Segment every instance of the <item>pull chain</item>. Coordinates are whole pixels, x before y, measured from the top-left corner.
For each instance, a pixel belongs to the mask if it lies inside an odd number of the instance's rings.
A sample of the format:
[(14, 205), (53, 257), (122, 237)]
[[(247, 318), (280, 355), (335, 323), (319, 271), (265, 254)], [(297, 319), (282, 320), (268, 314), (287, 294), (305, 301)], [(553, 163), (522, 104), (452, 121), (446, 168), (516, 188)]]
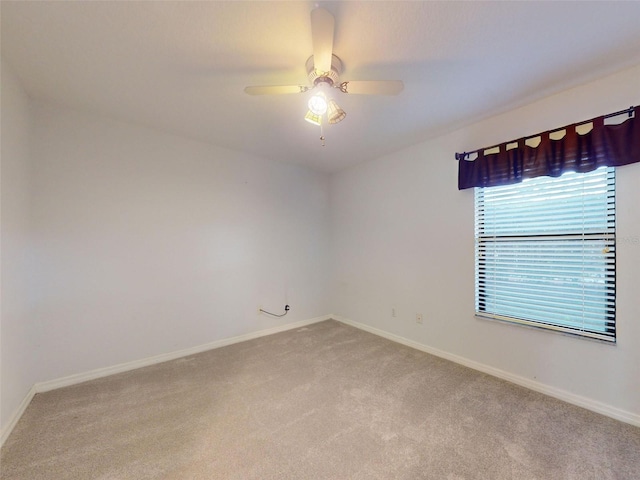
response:
[(320, 135), (321, 146), (324, 147), (325, 145), (325, 137), (323, 131), (323, 127), (321, 123), (320, 125), (320, 129), (321, 137)]

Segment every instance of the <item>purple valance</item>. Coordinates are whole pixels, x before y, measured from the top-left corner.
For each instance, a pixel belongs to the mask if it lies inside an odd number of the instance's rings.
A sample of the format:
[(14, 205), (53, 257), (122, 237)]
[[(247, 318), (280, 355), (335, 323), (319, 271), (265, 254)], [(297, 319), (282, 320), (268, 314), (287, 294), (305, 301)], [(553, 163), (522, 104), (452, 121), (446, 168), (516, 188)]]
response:
[[(477, 159), (470, 161), (465, 159), (469, 154), (456, 154), (459, 164), (458, 188), (484, 187), (520, 183), (523, 179), (544, 176), (558, 177), (567, 171), (588, 172), (603, 166), (619, 166), (640, 162), (640, 120), (638, 116), (640, 107), (631, 107), (630, 109), (539, 134), (531, 137), (527, 137), (477, 151)], [(620, 124), (605, 124), (605, 118), (626, 113), (630, 117)], [(587, 133), (582, 135), (576, 132), (576, 126), (593, 123), (593, 128)], [(539, 146), (533, 147), (524, 144), (526, 139), (540, 137)], [(550, 133), (564, 131), (565, 135), (557, 140), (550, 139)], [(497, 153), (484, 154), (485, 150), (493, 150), (499, 148)]]

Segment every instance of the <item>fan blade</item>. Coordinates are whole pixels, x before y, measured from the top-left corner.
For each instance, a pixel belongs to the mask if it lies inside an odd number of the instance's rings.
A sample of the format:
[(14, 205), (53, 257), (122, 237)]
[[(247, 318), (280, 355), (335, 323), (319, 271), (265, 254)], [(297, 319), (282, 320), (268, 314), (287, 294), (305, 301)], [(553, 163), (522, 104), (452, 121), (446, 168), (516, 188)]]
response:
[(348, 81), (341, 83), (340, 88), (344, 93), (353, 94), (384, 95), (398, 95), (404, 88), (403, 81), (392, 80), (394, 81)]
[(249, 86), (244, 89), (245, 93), (252, 95), (272, 95), (287, 94), (302, 93), (308, 91), (309, 87), (301, 85), (290, 85), (288, 86)]
[(323, 8), (317, 8), (311, 11), (311, 24), (314, 62), (314, 69), (320, 73), (331, 72), (331, 66), (335, 19), (329, 11)]

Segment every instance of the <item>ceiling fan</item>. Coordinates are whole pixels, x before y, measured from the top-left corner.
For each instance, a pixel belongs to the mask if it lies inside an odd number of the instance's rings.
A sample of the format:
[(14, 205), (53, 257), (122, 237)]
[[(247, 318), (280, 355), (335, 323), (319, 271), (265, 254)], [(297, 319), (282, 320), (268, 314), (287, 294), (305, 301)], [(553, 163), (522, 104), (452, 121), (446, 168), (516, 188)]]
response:
[(339, 57), (333, 54), (333, 43), (335, 20), (333, 15), (327, 10), (323, 8), (317, 8), (311, 11), (311, 23), (313, 54), (306, 62), (305, 66), (308, 74), (308, 85), (256, 86), (247, 86), (244, 91), (250, 95), (270, 95), (302, 93), (312, 90), (317, 91), (308, 101), (309, 110), (304, 118), (309, 122), (316, 125), (322, 125), (324, 115), (326, 114), (328, 123), (333, 125), (345, 119), (346, 113), (331, 96), (331, 92), (335, 90), (345, 94), (390, 95), (396, 95), (402, 91), (404, 86), (402, 81), (346, 81), (340, 82), (340, 75), (342, 71), (342, 62)]

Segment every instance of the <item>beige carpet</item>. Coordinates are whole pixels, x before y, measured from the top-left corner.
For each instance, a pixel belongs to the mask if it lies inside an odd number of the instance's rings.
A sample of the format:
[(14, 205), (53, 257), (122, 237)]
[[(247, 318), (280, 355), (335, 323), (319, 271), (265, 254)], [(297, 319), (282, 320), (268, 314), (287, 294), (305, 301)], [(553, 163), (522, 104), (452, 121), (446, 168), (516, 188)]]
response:
[(1, 479), (182, 479), (357, 479), (368, 480), (379, 479), (640, 479), (640, 429), (585, 410), (335, 322), (329, 321), (36, 396), (1, 451)]

